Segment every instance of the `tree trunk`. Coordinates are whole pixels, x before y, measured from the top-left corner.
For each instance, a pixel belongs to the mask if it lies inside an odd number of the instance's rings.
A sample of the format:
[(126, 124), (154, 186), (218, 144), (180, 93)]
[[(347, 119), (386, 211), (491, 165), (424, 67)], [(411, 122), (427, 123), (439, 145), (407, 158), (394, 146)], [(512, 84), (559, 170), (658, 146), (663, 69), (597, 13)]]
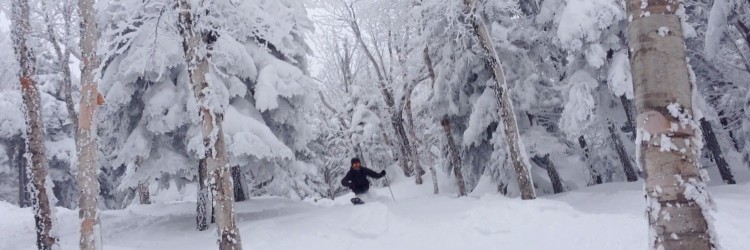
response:
[(207, 229), (209, 224), (208, 217), (211, 216), (213, 208), (210, 204), (211, 200), (209, 189), (209, 183), (208, 172), (206, 164), (206, 158), (199, 159), (198, 170), (198, 189), (197, 206), (196, 210), (197, 214), (196, 219), (196, 227), (199, 231), (203, 231)]
[(233, 182), (234, 190), (234, 198), (236, 202), (245, 201), (247, 198), (246, 193), (242, 184), (244, 182), (244, 178), (242, 178), (242, 175), (241, 170), (239, 166), (233, 166), (231, 169), (231, 173)]
[(101, 242), (97, 242), (101, 237), (98, 213), (99, 185), (97, 178), (98, 174), (97, 159), (98, 146), (97, 142), (95, 116), (97, 106), (104, 103), (97, 89), (98, 79), (95, 72), (99, 65), (99, 60), (96, 54), (96, 50), (99, 33), (95, 16), (94, 4), (95, 0), (79, 0), (79, 10), (81, 33), (81, 49), (83, 68), (81, 74), (81, 93), (79, 118), (77, 135), (78, 169), (77, 179), (79, 194), (79, 216), (81, 220), (81, 230), (80, 249), (85, 250), (102, 249)]
[[(477, 38), (483, 49), (485, 54), (484, 58), (487, 69), (491, 71), (495, 84), (494, 89), (497, 103), (503, 122), (503, 127), (506, 137), (510, 159), (512, 160), (513, 167), (517, 175), (519, 187), (522, 199), (527, 200), (536, 198), (533, 182), (523, 153), (524, 148), (521, 147), (521, 139), (517, 124), (516, 119), (503, 69), (500, 63), (488, 30), (483, 20), (474, 15), (471, 21)], [(463, 0), (464, 4), (469, 8), (475, 8), (475, 0)]]
[(150, 196), (149, 185), (147, 182), (142, 182), (138, 184), (138, 189), (140, 204), (151, 204)]
[(722, 179), (726, 184), (736, 184), (732, 173), (722, 153), (720, 145), (713, 130), (712, 125), (704, 117), (700, 121), (702, 131), (705, 139), (706, 145), (711, 154), (711, 158), (716, 162), (718, 168)]
[(543, 157), (536, 155), (531, 159), (538, 165), (546, 169), (548, 173), (551, 182), (552, 184), (554, 194), (560, 193), (564, 191), (561, 179), (554, 165), (550, 160), (550, 156), (551, 155), (547, 154)]
[(415, 175), (415, 183), (420, 186), (423, 182), (422, 176), (425, 172), (421, 165), (420, 160), (418, 149), (418, 138), (417, 138), (413, 121), (413, 115), (411, 103), (411, 91), (408, 91), (405, 102), (405, 109), (407, 117), (408, 132), (409, 140), (408, 140), (411, 144), (411, 159), (412, 165), (414, 169)]
[[(34, 214), (36, 229), (36, 242), (38, 249), (52, 249), (57, 243), (57, 238), (52, 233), (52, 217), (47, 190), (45, 185), (47, 178), (48, 164), (46, 156), (44, 128), (42, 117), (41, 96), (34, 79), (35, 75), (35, 60), (33, 52), (27, 43), (27, 37), (32, 33), (29, 17), (29, 6), (27, 0), (13, 0), (12, 5), (13, 41), (15, 54), (20, 66), (20, 80), (26, 125), (25, 138), (25, 162), (27, 167), (24, 171), (32, 185), (25, 185), (29, 190), (30, 198)], [(22, 193), (20, 198), (24, 197)]]
[(18, 168), (19, 198), (19, 207), (27, 207), (31, 206), (31, 199), (29, 191), (27, 187), (29, 180), (28, 167), (27, 161), (25, 157), (27, 145), (25, 139), (19, 137), (19, 138), (13, 140), (14, 150), (11, 154), (12, 154), (11, 163)]
[(610, 136), (614, 144), (617, 153), (626, 175), (626, 180), (629, 182), (633, 182), (639, 180), (636, 172), (625, 149), (622, 141), (618, 134), (616, 133), (614, 124), (610, 124), (609, 128)]
[(465, 183), (462, 173), (462, 166), (461, 159), (453, 138), (452, 131), (449, 119), (445, 117), (441, 120), (441, 124), (443, 128), (447, 138), (447, 145), (449, 153), (449, 157), (459, 190), (459, 196), (466, 196), (467, 194)]
[(621, 95), (620, 98), (627, 120), (627, 125), (626, 127), (628, 132), (631, 132), (630, 140), (635, 140), (636, 134), (636, 125), (634, 122), (633, 106), (633, 102), (626, 97), (625, 95)]
[(579, 144), (581, 148), (584, 152), (584, 158), (586, 162), (589, 166), (588, 165), (592, 180), (588, 183), (588, 185), (589, 186), (596, 184), (602, 184), (602, 181), (601, 174), (596, 171), (593, 166), (589, 163), (590, 155), (590, 150), (588, 146), (584, 136), (582, 134), (578, 139)]
[(205, 93), (211, 89), (204, 75), (209, 71), (208, 58), (211, 54), (201, 55), (199, 51), (203, 45), (208, 46), (210, 51), (211, 42), (206, 33), (200, 34), (194, 30), (194, 15), (187, 0), (177, 0), (177, 6), (179, 10), (179, 21), (178, 28), (183, 40), (183, 48), (189, 76), (194, 95), (200, 109), (201, 126), (207, 169), (214, 175), (215, 187), (214, 205), (216, 213), (217, 232), (219, 236), (219, 250), (242, 250), (240, 234), (236, 225), (233, 203), (233, 190), (230, 170), (228, 163), (222, 126), (223, 114), (216, 113), (207, 106)]
[(692, 102), (693, 86), (690, 80), (686, 56), (683, 32), (679, 17), (674, 13), (678, 8), (677, 1), (643, 0), (628, 0), (627, 5), (628, 16), (632, 18), (629, 28), (629, 45), (631, 53), (630, 60), (634, 85), (638, 135), (636, 142), (639, 146), (638, 159), (646, 174), (645, 188), (648, 216), (650, 227), (650, 249), (681, 249), (708, 250), (715, 247), (714, 240), (715, 234), (710, 228), (707, 218), (711, 202), (703, 177), (706, 173), (699, 170), (698, 163), (699, 150), (696, 134), (698, 126), (692, 117), (693, 106)]

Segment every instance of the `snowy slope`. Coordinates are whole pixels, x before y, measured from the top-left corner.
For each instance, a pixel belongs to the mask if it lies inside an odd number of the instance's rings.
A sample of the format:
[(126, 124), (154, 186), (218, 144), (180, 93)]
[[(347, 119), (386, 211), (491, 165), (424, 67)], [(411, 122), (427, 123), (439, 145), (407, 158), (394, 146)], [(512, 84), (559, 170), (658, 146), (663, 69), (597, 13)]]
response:
[[(387, 189), (375, 190), (379, 198), (362, 206), (350, 206), (346, 196), (336, 200), (300, 201), (269, 197), (255, 198), (237, 205), (239, 225), (245, 249), (577, 249), (646, 249), (647, 227), (643, 214), (642, 183), (618, 183), (601, 185), (529, 201), (507, 198), (493, 194), (474, 194), (470, 197), (432, 196), (429, 182), (418, 188), (409, 183), (403, 183), (393, 186), (397, 202), (391, 201)], [(129, 249), (216, 249), (214, 231), (198, 232), (194, 230), (194, 202), (177, 202), (144, 206), (138, 205), (119, 211), (104, 211), (102, 217), (104, 249), (124, 250)], [(746, 213), (750, 201), (750, 182), (732, 186), (717, 186), (710, 188), (719, 207), (715, 215), (720, 242), (725, 249), (743, 249), (750, 243), (745, 232), (750, 232), (750, 214)], [(22, 209), (0, 201), (0, 249), (34, 249), (33, 220), (30, 209)], [(62, 237), (62, 249), (77, 249), (77, 213), (59, 207), (57, 213), (58, 222), (63, 226), (57, 230)]]

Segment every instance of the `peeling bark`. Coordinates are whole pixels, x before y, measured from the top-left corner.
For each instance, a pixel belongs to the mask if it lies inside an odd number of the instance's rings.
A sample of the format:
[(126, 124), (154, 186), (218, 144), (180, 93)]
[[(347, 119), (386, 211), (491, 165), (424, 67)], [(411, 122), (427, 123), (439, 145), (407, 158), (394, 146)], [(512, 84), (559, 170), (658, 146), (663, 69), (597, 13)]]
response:
[[(13, 27), (12, 36), (15, 54), (20, 66), (19, 82), (22, 95), (26, 127), (24, 137), (25, 141), (24, 145), (26, 153), (24, 158), (26, 167), (23, 172), (31, 183), (24, 185), (28, 190), (35, 220), (36, 242), (37, 248), (46, 250), (51, 249), (56, 245), (58, 240), (56, 236), (52, 234), (52, 217), (46, 185), (48, 174), (48, 165), (44, 140), (44, 126), (42, 120), (42, 111), (41, 96), (34, 78), (36, 73), (34, 53), (27, 43), (27, 39), (32, 33), (29, 17), (29, 6), (27, 0), (13, 0), (12, 5), (12, 19)], [(20, 181), (25, 179), (19, 176)], [(20, 199), (24, 196), (22, 191)]]
[(219, 250), (242, 250), (240, 235), (236, 223), (233, 202), (233, 188), (222, 126), (223, 114), (217, 113), (204, 104), (206, 89), (210, 88), (205, 76), (209, 69), (208, 58), (211, 54), (201, 55), (200, 49), (204, 44), (210, 52), (211, 40), (208, 33), (195, 31), (195, 17), (187, 0), (176, 0), (176, 6), (179, 11), (179, 21), (178, 30), (183, 39), (183, 48), (190, 81), (195, 98), (198, 103), (201, 123), (201, 128), (207, 168), (211, 173), (216, 184), (212, 186), (214, 190), (214, 198), (213, 202), (217, 227)]
[[(699, 170), (698, 161), (700, 149), (696, 147), (696, 132), (700, 129), (692, 117), (692, 109), (693, 85), (689, 77), (689, 65), (687, 64), (683, 31), (679, 17), (674, 13), (678, 8), (678, 1), (645, 0), (627, 0), (628, 15), (632, 17), (628, 31), (629, 35), (630, 61), (633, 79), (638, 132), (640, 138), (636, 142), (640, 145), (639, 160), (645, 172), (646, 178), (644, 187), (647, 201), (647, 210), (650, 229), (649, 248), (666, 250), (679, 249), (708, 250), (714, 248), (714, 234), (707, 218), (711, 201), (704, 179), (705, 173)], [(688, 127), (673, 128), (671, 124), (690, 123)], [(679, 105), (678, 117), (674, 117), (675, 105)], [(668, 32), (660, 34), (659, 29), (668, 28)], [(667, 146), (668, 150), (663, 150), (662, 146)], [(669, 141), (667, 145), (661, 143)]]

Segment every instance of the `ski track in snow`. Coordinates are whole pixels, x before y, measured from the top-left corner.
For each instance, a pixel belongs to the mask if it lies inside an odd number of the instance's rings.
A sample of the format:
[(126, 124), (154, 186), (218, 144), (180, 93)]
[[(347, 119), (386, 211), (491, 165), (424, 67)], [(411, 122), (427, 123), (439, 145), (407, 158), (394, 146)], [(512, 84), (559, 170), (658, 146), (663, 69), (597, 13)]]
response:
[[(448, 195), (432, 196), (430, 182), (416, 188), (410, 183), (400, 183), (393, 187), (398, 201), (391, 201), (387, 189), (374, 189), (379, 197), (360, 206), (352, 206), (347, 195), (334, 200), (300, 201), (269, 197), (254, 198), (236, 205), (238, 223), (245, 249), (569, 249), (645, 249), (647, 245), (647, 224), (644, 214), (645, 204), (640, 183), (611, 183), (543, 197), (530, 201), (508, 198), (494, 194), (479, 194), (458, 198)], [(195, 204), (190, 202), (179, 202), (148, 205), (135, 205), (123, 210), (101, 212), (104, 249), (111, 250), (154, 249), (216, 249), (215, 227), (201, 233), (195, 230)], [(750, 182), (733, 185), (716, 186), (709, 188), (719, 208), (714, 214), (720, 242), (724, 249), (741, 249), (750, 243), (745, 234), (750, 230), (750, 216), (746, 211), (750, 198)], [(29, 208), (22, 208), (0, 201), (0, 250), (34, 249), (33, 217)], [(77, 212), (58, 207), (56, 216), (62, 249), (78, 249), (78, 223)]]

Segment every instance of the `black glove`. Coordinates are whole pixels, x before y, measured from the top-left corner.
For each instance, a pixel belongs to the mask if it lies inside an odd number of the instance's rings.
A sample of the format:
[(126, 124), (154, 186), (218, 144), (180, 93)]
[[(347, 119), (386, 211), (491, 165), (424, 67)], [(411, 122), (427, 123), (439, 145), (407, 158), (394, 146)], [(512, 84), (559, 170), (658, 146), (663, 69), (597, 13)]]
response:
[(380, 176), (385, 176), (386, 175), (386, 171), (384, 170), (382, 170), (380, 174), (382, 175)]

